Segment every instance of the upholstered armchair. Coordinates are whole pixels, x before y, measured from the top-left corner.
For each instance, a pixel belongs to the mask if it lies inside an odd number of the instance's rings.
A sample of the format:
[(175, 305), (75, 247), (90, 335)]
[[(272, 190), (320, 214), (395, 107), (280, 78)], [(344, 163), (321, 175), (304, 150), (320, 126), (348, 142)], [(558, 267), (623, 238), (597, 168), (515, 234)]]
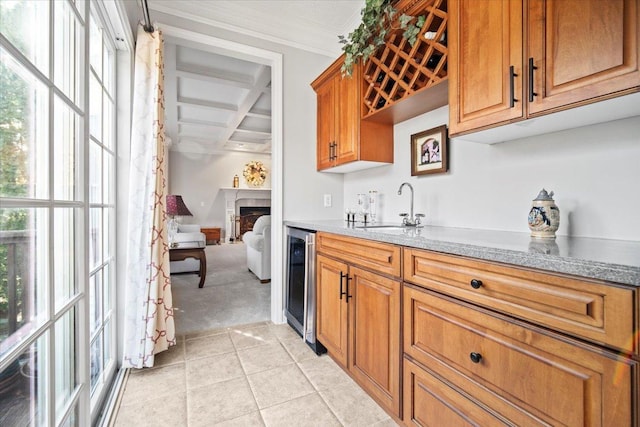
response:
[(248, 269), (254, 273), (262, 283), (266, 283), (270, 281), (271, 267), (271, 219), (270, 215), (263, 215), (257, 219), (253, 226), (253, 230), (246, 232), (243, 236), (243, 242), (245, 243), (247, 252), (247, 261)]
[[(177, 231), (174, 236), (172, 244), (172, 248), (204, 248), (206, 244), (206, 237), (204, 233), (200, 232), (200, 226), (192, 224), (178, 224)], [(170, 273), (177, 273), (199, 271), (200, 265), (198, 260), (194, 258), (188, 258), (181, 261), (170, 261)]]

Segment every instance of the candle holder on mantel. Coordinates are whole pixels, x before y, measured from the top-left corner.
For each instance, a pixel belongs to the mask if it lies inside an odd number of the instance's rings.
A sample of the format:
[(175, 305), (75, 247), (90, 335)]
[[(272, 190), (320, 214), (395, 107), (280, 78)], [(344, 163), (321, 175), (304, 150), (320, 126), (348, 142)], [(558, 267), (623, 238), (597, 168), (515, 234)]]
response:
[(546, 239), (555, 239), (555, 234), (559, 227), (560, 215), (559, 209), (555, 203), (553, 198), (554, 192), (552, 191), (549, 193), (543, 188), (532, 202), (532, 207), (528, 216), (528, 224), (531, 231), (531, 236), (535, 238)]

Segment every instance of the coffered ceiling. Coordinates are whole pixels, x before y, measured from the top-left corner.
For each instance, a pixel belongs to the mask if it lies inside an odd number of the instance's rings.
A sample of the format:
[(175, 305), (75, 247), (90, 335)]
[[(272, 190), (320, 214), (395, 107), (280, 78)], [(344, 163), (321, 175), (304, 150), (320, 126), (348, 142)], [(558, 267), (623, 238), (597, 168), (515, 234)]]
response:
[[(172, 143), (171, 150), (177, 151), (215, 154), (231, 151), (271, 153), (271, 100), (270, 67), (223, 54), (202, 45), (183, 40), (165, 37), (165, 84), (166, 130)], [(335, 58), (341, 53), (337, 34), (347, 34), (358, 25), (364, 0), (296, 0), (280, 1), (258, 0), (231, 1), (223, 0), (148, 0), (151, 19), (155, 22), (154, 11), (180, 17)], [(133, 26), (142, 16), (138, 1), (125, 3)]]

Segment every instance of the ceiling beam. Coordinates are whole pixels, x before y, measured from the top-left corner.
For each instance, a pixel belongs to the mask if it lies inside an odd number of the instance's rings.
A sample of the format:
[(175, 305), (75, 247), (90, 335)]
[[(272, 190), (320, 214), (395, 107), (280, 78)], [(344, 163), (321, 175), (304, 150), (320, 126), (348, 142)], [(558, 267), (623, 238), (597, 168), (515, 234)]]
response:
[(251, 89), (253, 85), (253, 77), (218, 69), (205, 67), (192, 64), (187, 64), (181, 63), (176, 66), (176, 75), (180, 77), (210, 82), (222, 85), (236, 87), (246, 89)]
[(245, 98), (238, 107), (236, 115), (229, 121), (229, 125), (226, 131), (223, 132), (218, 142), (218, 147), (224, 146), (238, 128), (240, 124), (257, 101), (261, 95), (264, 88), (268, 86), (271, 80), (271, 71), (270, 67), (262, 65), (257, 74), (255, 85), (249, 92)]
[(259, 136), (263, 138), (271, 138), (271, 132), (247, 129), (237, 128), (235, 133), (239, 133), (246, 134), (255, 135)]
[(179, 95), (177, 103), (180, 106), (187, 106), (207, 108), (219, 110), (232, 111), (238, 111), (238, 107), (234, 104), (203, 100), (193, 98), (181, 97)]
[(246, 116), (248, 117), (252, 117), (266, 119), (271, 119), (271, 115), (269, 111), (265, 110), (261, 110), (255, 109), (254, 110), (247, 112)]
[(177, 122), (180, 127), (180, 125), (191, 126), (195, 126), (211, 128), (223, 129), (227, 127), (226, 123), (221, 123), (203, 120), (187, 119), (179, 119)]

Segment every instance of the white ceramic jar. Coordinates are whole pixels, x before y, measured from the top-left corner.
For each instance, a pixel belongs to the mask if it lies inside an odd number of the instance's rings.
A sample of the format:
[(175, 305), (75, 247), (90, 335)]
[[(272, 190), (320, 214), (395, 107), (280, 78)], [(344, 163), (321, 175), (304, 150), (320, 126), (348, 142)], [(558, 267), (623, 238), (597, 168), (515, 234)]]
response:
[(560, 212), (553, 198), (554, 192), (547, 193), (546, 189), (542, 189), (536, 198), (532, 202), (532, 207), (528, 216), (528, 224), (531, 231), (531, 236), (535, 238), (551, 239), (555, 238), (555, 234), (559, 227), (560, 216)]

